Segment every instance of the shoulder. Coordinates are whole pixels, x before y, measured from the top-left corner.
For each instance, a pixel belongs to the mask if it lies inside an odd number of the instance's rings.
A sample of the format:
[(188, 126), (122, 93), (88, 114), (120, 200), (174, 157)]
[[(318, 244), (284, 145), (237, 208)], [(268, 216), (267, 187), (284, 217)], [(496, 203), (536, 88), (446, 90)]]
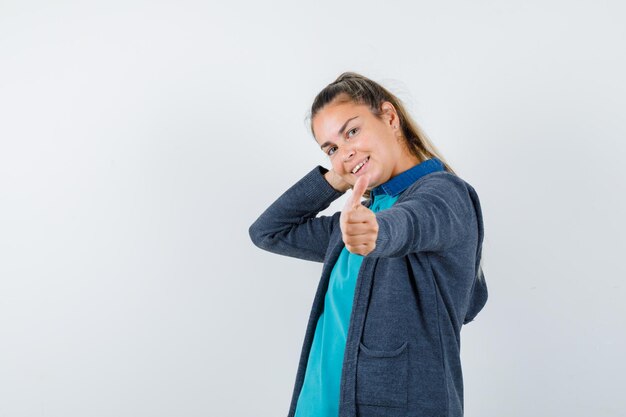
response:
[(444, 201), (451, 205), (456, 206), (461, 210), (465, 211), (474, 209), (480, 212), (480, 203), (478, 195), (472, 185), (462, 178), (454, 174), (447, 171), (439, 171), (426, 175), (419, 179), (405, 190), (398, 201), (422, 201), (425, 199), (431, 201)]
[(403, 194), (411, 194), (423, 192), (427, 192), (434, 189), (445, 191), (463, 190), (467, 191), (474, 188), (461, 177), (447, 171), (437, 171), (424, 176), (416, 181), (407, 188)]
[[(446, 199), (454, 198), (463, 200), (468, 203), (472, 200), (478, 200), (476, 192), (472, 186), (462, 178), (454, 174), (447, 171), (438, 171), (426, 175), (420, 178), (403, 191), (398, 200), (398, 204), (404, 200), (418, 199), (425, 194), (433, 194)], [(371, 206), (371, 198), (361, 202), (367, 207)]]

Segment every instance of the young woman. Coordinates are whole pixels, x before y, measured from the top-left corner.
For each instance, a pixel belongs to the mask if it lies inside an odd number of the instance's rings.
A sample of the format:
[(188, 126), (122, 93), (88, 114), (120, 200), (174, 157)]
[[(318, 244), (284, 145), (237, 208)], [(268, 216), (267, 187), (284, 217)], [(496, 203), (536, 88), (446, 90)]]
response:
[[(311, 131), (322, 151), (329, 157), (331, 169), (317, 165), (274, 201), (248, 229), (254, 245), (271, 252), (323, 263), (322, 275), (314, 300), (305, 336), (288, 417), (463, 416), (463, 385), (460, 358), (460, 327), (473, 320), (487, 301), (487, 289), (481, 266), (483, 223), (479, 199), (473, 187), (456, 175), (411, 118), (398, 98), (377, 83), (359, 74), (348, 72), (341, 75), (317, 95), (311, 109)], [(317, 215), (351, 188), (351, 193), (343, 209), (330, 216)]]

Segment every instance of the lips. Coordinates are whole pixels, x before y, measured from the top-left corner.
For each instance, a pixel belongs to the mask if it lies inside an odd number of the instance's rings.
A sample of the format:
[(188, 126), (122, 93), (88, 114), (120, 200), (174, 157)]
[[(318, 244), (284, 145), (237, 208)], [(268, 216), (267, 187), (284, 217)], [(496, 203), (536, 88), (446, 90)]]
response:
[[(369, 156), (368, 156), (354, 166), (352, 168), (350, 171), (353, 175), (357, 175), (353, 172), (355, 168), (363, 163), (364, 166), (369, 160)], [(357, 173), (361, 171), (362, 168), (363, 170), (363, 166), (361, 166), (357, 172)]]

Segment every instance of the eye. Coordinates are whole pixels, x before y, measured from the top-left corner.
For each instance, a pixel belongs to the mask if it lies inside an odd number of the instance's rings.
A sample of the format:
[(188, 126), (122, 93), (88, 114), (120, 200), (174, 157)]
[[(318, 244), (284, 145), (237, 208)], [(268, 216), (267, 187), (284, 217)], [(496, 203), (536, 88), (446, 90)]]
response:
[(350, 134), (352, 132), (354, 132), (358, 131), (358, 128), (354, 128), (352, 129), (347, 132), (349, 134), (346, 136), (351, 137)]
[(330, 151), (334, 148), (336, 148), (336, 146), (330, 146), (327, 151), (327, 153), (330, 157), (334, 152), (331, 153)]

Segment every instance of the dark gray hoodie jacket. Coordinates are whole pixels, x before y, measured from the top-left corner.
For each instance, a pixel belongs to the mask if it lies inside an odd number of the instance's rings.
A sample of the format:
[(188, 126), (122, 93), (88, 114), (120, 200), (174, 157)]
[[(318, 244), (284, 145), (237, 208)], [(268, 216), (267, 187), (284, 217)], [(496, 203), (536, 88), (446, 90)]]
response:
[[(480, 261), (484, 233), (480, 203), (475, 189), (459, 177), (447, 171), (439, 171), (422, 176), (404, 191), (392, 207), (376, 213), (379, 230), (375, 249), (364, 257), (357, 281), (345, 350), (341, 381), (339, 417), (459, 417), (463, 415), (463, 384), (460, 357), (460, 327), (472, 321), (487, 301), (487, 289)], [(333, 189), (323, 176), (328, 170), (319, 164), (293, 185), (272, 203), (248, 229), (255, 246), (274, 253), (323, 263), (322, 274), (313, 303), (303, 344), (288, 417), (293, 417), (303, 381), (316, 324), (321, 313), (331, 271), (344, 245), (339, 224), (340, 210), (330, 216), (316, 216), (344, 193)], [(371, 199), (360, 202), (369, 208)]]

